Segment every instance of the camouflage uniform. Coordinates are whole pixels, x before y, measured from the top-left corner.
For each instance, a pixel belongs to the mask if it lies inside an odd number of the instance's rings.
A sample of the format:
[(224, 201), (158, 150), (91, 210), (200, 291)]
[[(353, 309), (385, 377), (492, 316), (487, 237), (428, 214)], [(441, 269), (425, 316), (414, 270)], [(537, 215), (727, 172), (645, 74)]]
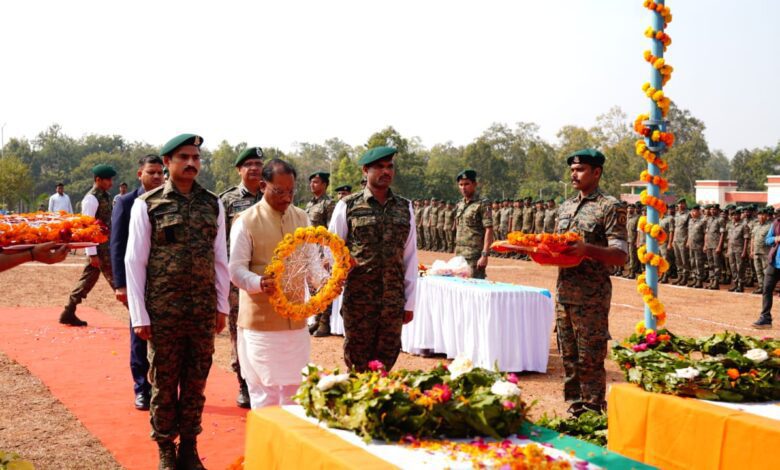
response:
[[(237, 186), (232, 187), (221, 193), (219, 197), (222, 201), (225, 213), (225, 219), (227, 250), (230, 254), (230, 229), (232, 224), (242, 211), (247, 209), (262, 199), (262, 192), (259, 191), (255, 196), (246, 188), (242, 182)], [(241, 373), (237, 353), (237, 328), (238, 306), (239, 295), (238, 288), (231, 282), (229, 294), (229, 300), (230, 310), (228, 320), (228, 327), (231, 344), (231, 368), (237, 375), (238, 379), (242, 386), (245, 386)]]
[(420, 223), (422, 227), (423, 240), (422, 245), (424, 250), (430, 250), (430, 241), (429, 224), (430, 214), (432, 203), (427, 204), (429, 205), (425, 205), (422, 211), (422, 219)]
[(217, 302), (214, 243), (218, 232), (219, 198), (194, 182), (190, 195), (181, 195), (169, 181), (165, 184), (138, 197), (146, 202), (151, 231), (145, 299), (153, 333), (148, 342), (149, 372), (152, 389), (150, 409), (153, 438), (159, 442), (173, 441), (178, 434), (184, 440), (194, 439), (202, 430), (201, 417), (205, 399), (204, 390), (212, 362), (217, 310)]
[(544, 229), (545, 209), (537, 209), (534, 215), (534, 233), (539, 234), (544, 233)]
[(420, 200), (419, 204), (414, 207), (414, 211), (416, 228), (418, 234), (417, 241), (417, 249), (424, 249), (424, 240), (422, 224), (422, 214), (425, 207)]
[(502, 237), (503, 240), (507, 239), (509, 231), (512, 215), (512, 209), (510, 205), (506, 207), (502, 207), (501, 210), (500, 228)]
[(449, 210), (443, 202), (439, 210), (437, 220), (436, 227), (438, 246), (438, 251), (442, 252), (446, 252), (446, 243), (445, 224), (446, 214)]
[(429, 214), (428, 226), (427, 233), (429, 240), (429, 244), (428, 249), (434, 251), (438, 251), (438, 239), (437, 234), (436, 227), (438, 220), (439, 206), (438, 208), (438, 202), (432, 205)]
[(725, 228), (722, 220), (719, 216), (714, 216), (709, 218), (706, 229), (705, 245), (706, 251), (707, 261), (709, 268), (709, 278), (712, 284), (713, 288), (720, 282), (722, 270), (722, 265), (720, 255), (717, 251), (721, 236), (725, 234)]
[(513, 208), (513, 210), (510, 227), (511, 231), (522, 231), (523, 221), (523, 206)]
[(453, 225), (454, 221), (454, 209), (450, 207), (447, 207), (444, 212), (444, 224), (445, 252), (450, 253), (453, 251), (454, 245), (454, 235), (451, 229)]
[(384, 206), (375, 200), (369, 189), (342, 198), (346, 206), (346, 216), (348, 231), (346, 243), (357, 264), (350, 272), (345, 284), (342, 311), (345, 332), (344, 355), (346, 365), (360, 371), (367, 370), (369, 361), (380, 360), (389, 371), (395, 363), (401, 348), (401, 336), (405, 307), (405, 285), (404, 246), (412, 228), (410, 221), (409, 201), (393, 194), (390, 189)]
[(545, 210), (543, 226), (544, 229), (544, 233), (554, 233), (557, 219), (557, 208), (549, 208)]
[(706, 269), (706, 256), (704, 250), (705, 235), (707, 226), (707, 222), (702, 215), (697, 219), (690, 218), (688, 225), (688, 236), (690, 248), (690, 257), (692, 276), (696, 281), (696, 283), (700, 288), (705, 279), (707, 274)]
[(734, 223), (732, 220), (728, 233), (728, 257), (732, 270), (733, 280), (735, 284), (735, 289), (740, 291), (744, 288), (745, 282), (745, 266), (749, 258), (743, 258), (742, 255), (745, 250), (745, 241), (750, 242), (750, 230), (745, 220)]
[(535, 211), (533, 207), (528, 203), (523, 209), (523, 220), (522, 231), (525, 233), (533, 233), (535, 216)]
[[(558, 345), (563, 360), (565, 373), (564, 396), (567, 401), (584, 402), (594, 407), (605, 408), (606, 375), (604, 364), (607, 352), (607, 342), (610, 338), (608, 323), (612, 287), (607, 265), (586, 258), (576, 267), (559, 269), (556, 298), (556, 321)], [(626, 211), (615, 198), (607, 195), (597, 188), (594, 192), (584, 198), (579, 194), (565, 201), (558, 209), (557, 233), (573, 231), (582, 235), (586, 243), (604, 247), (611, 246), (626, 250)]]
[[(83, 301), (94, 287), (100, 276), (101, 272), (113, 291), (113, 273), (110, 256), (109, 241), (101, 244), (96, 247), (99, 260), (99, 267), (93, 267), (90, 263), (89, 257), (80, 278), (75, 288), (70, 292), (68, 304), (65, 309), (75, 312), (76, 306)], [(98, 201), (98, 207), (94, 217), (101, 222), (110, 230), (112, 214), (113, 203), (107, 192), (101, 190), (94, 186), (88, 193), (94, 196)]]
[(674, 234), (672, 246), (673, 246), (678, 277), (678, 281), (674, 284), (681, 285), (687, 283), (689, 276), (691, 276), (690, 250), (686, 247), (689, 234), (689, 225), (690, 215), (688, 211), (678, 211), (674, 218)]
[[(674, 217), (667, 212), (664, 217), (660, 220), (659, 224), (662, 229), (667, 233), (667, 236), (671, 236), (674, 230)], [(669, 261), (670, 256), (670, 251), (668, 245), (668, 240), (663, 243), (659, 243), (659, 251), (661, 256)], [(667, 282), (668, 276), (668, 271), (661, 276), (661, 282)], [(673, 249), (671, 253), (673, 254)]]
[(498, 240), (503, 240), (500, 233), (501, 211), (500, 205), (495, 207), (491, 207), (492, 226), (494, 230), (494, 237)]
[(313, 227), (322, 226), (327, 227), (335, 207), (335, 203), (329, 195), (324, 194), (321, 196), (312, 198), (306, 205), (305, 210)]
[(768, 220), (763, 223), (757, 222), (755, 228), (752, 232), (752, 250), (754, 267), (758, 280), (757, 291), (761, 290), (764, 284), (764, 274), (766, 267), (769, 250), (765, 243), (766, 236), (772, 225), (772, 223)]
[(639, 259), (638, 258), (637, 249), (641, 242), (637, 235), (638, 221), (641, 216), (637, 213), (627, 216), (626, 231), (627, 229), (627, 238), (629, 253), (629, 275), (634, 276), (641, 271)]
[(456, 205), (456, 221), (457, 225), (455, 254), (464, 257), (472, 270), (472, 278), (485, 279), (486, 275), (485, 269), (478, 268), (477, 263), (484, 248), (486, 230), (493, 227), (492, 209), (488, 201), (480, 200), (475, 194), (474, 199), (468, 201), (463, 199)]

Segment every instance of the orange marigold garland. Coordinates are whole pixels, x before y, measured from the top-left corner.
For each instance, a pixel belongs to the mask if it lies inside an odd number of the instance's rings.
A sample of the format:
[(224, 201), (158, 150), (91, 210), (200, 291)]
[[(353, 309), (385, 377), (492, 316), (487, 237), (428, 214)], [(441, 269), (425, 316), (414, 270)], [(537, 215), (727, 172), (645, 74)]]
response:
[[(274, 256), (270, 264), (265, 268), (264, 275), (271, 276), (273, 274), (276, 288), (274, 294), (268, 298), (276, 313), (285, 318), (296, 320), (302, 320), (321, 312), (341, 293), (343, 286), (352, 264), (352, 259), (348, 249), (342, 239), (321, 226), (317, 227), (299, 227), (293, 234), (287, 234), (275, 249)], [(308, 243), (313, 243), (321, 245), (330, 249), (334, 262), (330, 277), (324, 286), (305, 303), (298, 304), (290, 302), (283, 290), (282, 278), (286, 268), (284, 261), (289, 256), (298, 248)]]
[(89, 243), (100, 244), (108, 241), (108, 228), (95, 218), (90, 216), (79, 214), (71, 214), (61, 211), (57, 213), (47, 212), (28, 213), (9, 215), (0, 215), (0, 247), (10, 247), (18, 245), (40, 244), (50, 242), (65, 244), (72, 243)]
[[(645, 273), (637, 277), (637, 292), (643, 297), (643, 301), (647, 304), (656, 320), (657, 326), (659, 328), (665, 325), (666, 317), (665, 307), (655, 295), (649, 285), (645, 282), (646, 278)], [(636, 325), (636, 331), (644, 331), (645, 325), (643, 320)]]

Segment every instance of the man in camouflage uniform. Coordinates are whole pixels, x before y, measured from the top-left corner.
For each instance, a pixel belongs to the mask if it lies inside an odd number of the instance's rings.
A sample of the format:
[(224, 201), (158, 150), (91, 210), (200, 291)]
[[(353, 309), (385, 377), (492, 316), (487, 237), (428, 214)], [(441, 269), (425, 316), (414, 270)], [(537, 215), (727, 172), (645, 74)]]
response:
[[(327, 172), (315, 172), (309, 176), (309, 184), (313, 197), (306, 205), (305, 210), (313, 227), (323, 226), (327, 228), (329, 224), (336, 204), (326, 192), (329, 185), (329, 180), (330, 174)], [(314, 320), (309, 327), (309, 332), (316, 337), (325, 337), (330, 336), (330, 327), (331, 307), (330, 305), (320, 314), (315, 315)]]
[[(424, 201), (418, 200), (414, 200), (413, 203), (416, 228), (418, 235), (417, 242), (417, 246), (418, 250), (423, 249), (424, 236), (422, 236), (422, 214), (424, 207)], [(341, 198), (338, 199), (341, 200)]]
[[(202, 188), (195, 180), (200, 168), (200, 148), (202, 137), (192, 134), (181, 134), (164, 145), (161, 151), (164, 162), (170, 173), (170, 178), (164, 185), (145, 193), (135, 200), (131, 213), (129, 242), (125, 259), (127, 277), (128, 301), (132, 325), (139, 337), (148, 341), (152, 393), (150, 406), (152, 437), (159, 444), (160, 469), (204, 469), (197, 452), (196, 437), (202, 432), (201, 417), (206, 398), (204, 392), (214, 353), (214, 335), (224, 330), (229, 310), (229, 279), (225, 233), (224, 212), (218, 196)], [(180, 435), (178, 454), (174, 441)]]
[(460, 192), (463, 198), (456, 206), (456, 222), (457, 226), (455, 255), (464, 257), (471, 269), (473, 278), (485, 279), (490, 246), (493, 242), (493, 225), (492, 210), (487, 200), (480, 200), (476, 192), (478, 184), (476, 171), (469, 169), (461, 172), (455, 177)]
[(541, 199), (534, 202), (535, 207), (534, 222), (534, 234), (540, 234), (544, 233), (544, 222), (545, 214), (544, 203)]
[(449, 210), (447, 206), (447, 201), (441, 200), (440, 207), (437, 220), (436, 231), (437, 231), (438, 247), (440, 252), (446, 252), (446, 244), (447, 246), (445, 229), (446, 223), (446, 215)]
[[(95, 247), (90, 247), (85, 250), (89, 259), (76, 286), (70, 293), (68, 303), (60, 315), (59, 322), (66, 325), (75, 326), (87, 326), (87, 322), (80, 319), (75, 314), (77, 305), (83, 301), (91, 291), (99, 279), (101, 272), (113, 291), (113, 275), (111, 263), (109, 241), (107, 241)], [(110, 166), (102, 164), (92, 168), (94, 184), (83, 200), (81, 214), (92, 216), (103, 224), (108, 232), (111, 226), (112, 211), (113, 203), (107, 192), (112, 186), (113, 182), (112, 178), (116, 175), (116, 171)]]
[(677, 279), (674, 283), (674, 285), (686, 286), (691, 275), (690, 252), (687, 244), (689, 233), (689, 223), (690, 215), (687, 209), (687, 204), (684, 198), (677, 199), (677, 210), (674, 219), (674, 229), (670, 237), (670, 243), (674, 250), (674, 254), (677, 273)]
[[(743, 215), (743, 220), (744, 218), (751, 233), (754, 230), (758, 223), (757, 213), (758, 207), (754, 204), (748, 205)], [(754, 287), (757, 280), (757, 275), (754, 270), (752, 261), (749, 257), (745, 263), (745, 287)]]
[(627, 220), (626, 225), (628, 249), (629, 249), (628, 258), (629, 260), (627, 278), (634, 279), (639, 270), (639, 262), (637, 252), (637, 245), (640, 241), (637, 236), (637, 227), (639, 216), (637, 213), (637, 205), (629, 205), (627, 208)]
[(563, 360), (565, 375), (564, 394), (566, 401), (573, 402), (568, 411), (576, 416), (587, 410), (599, 411), (605, 409), (606, 375), (604, 364), (607, 353), (607, 343), (610, 338), (608, 323), (612, 289), (608, 266), (625, 264), (628, 247), (626, 239), (626, 214), (619, 201), (598, 189), (605, 158), (598, 150), (584, 149), (569, 156), (566, 161), (570, 168), (572, 186), (580, 192), (563, 203), (558, 210), (557, 234), (572, 231), (580, 234), (584, 239), (565, 249), (564, 254), (585, 257), (579, 265), (571, 268), (559, 268), (556, 293), (556, 322), (558, 345)]
[[(234, 164), (241, 179), (239, 185), (231, 187), (219, 195), (225, 211), (226, 241), (228, 254), (230, 250), (230, 231), (232, 224), (241, 213), (261, 200), (263, 195), (261, 190), (264, 155), (261, 147), (251, 147), (241, 151)], [(239, 295), (238, 288), (231, 283), (229, 295), (229, 302), (230, 308), (228, 326), (231, 345), (231, 368), (236, 373), (239, 384), (239, 391), (236, 402), (239, 407), (249, 409), (250, 405), (249, 395), (246, 383), (241, 374), (237, 350), (237, 324), (239, 304)]]
[(534, 207), (532, 203), (532, 199), (530, 197), (526, 197), (524, 201), (523, 216), (523, 220), (522, 231), (525, 233), (533, 233), (534, 228), (535, 212)]
[(445, 247), (444, 251), (447, 253), (451, 253), (454, 248), (454, 234), (453, 229), (455, 221), (455, 213), (453, 205), (451, 201), (447, 201), (444, 213), (444, 231)]
[(422, 249), (426, 250), (430, 250), (430, 236), (428, 228), (428, 223), (430, 215), (430, 211), (433, 203), (432, 200), (423, 199), (424, 206), (422, 210), (422, 219), (420, 223), (422, 230), (422, 244)]
[[(671, 264), (673, 262), (670, 258), (670, 252), (673, 256), (674, 251), (671, 244), (674, 231), (674, 217), (675, 211), (673, 206), (669, 206), (663, 218), (659, 222), (660, 227), (667, 233), (667, 240), (663, 243), (659, 243), (659, 254)], [(659, 282), (665, 284), (669, 282), (670, 271), (668, 270), (660, 277)]]
[(688, 223), (688, 232), (687, 247), (690, 253), (691, 274), (692, 280), (687, 286), (697, 288), (703, 288), (703, 283), (707, 274), (706, 269), (705, 237), (707, 226), (707, 221), (702, 217), (701, 210), (701, 206), (697, 204), (693, 206)]
[(497, 240), (502, 240), (500, 230), (500, 206), (498, 201), (493, 201), (491, 206), (491, 210), (492, 226), (494, 229), (494, 234)]
[(544, 233), (552, 234), (555, 230), (555, 226), (557, 219), (557, 210), (554, 199), (550, 198), (547, 202), (545, 212), (543, 225)]
[(418, 272), (415, 226), (409, 201), (394, 194), (390, 188), (395, 172), (393, 158), (397, 150), (391, 147), (376, 147), (363, 154), (358, 162), (367, 178), (367, 185), (364, 191), (351, 195), (338, 203), (329, 229), (343, 238), (357, 264), (350, 272), (345, 284), (342, 309), (345, 333), (344, 348), (344, 359), (347, 366), (359, 371), (367, 370), (369, 361), (378, 360), (390, 371), (400, 354), (402, 325), (412, 320)]
[(723, 249), (723, 244), (725, 236), (725, 228), (720, 213), (718, 204), (712, 204), (709, 210), (710, 218), (707, 224), (707, 228), (705, 240), (705, 245), (710, 275), (710, 284), (707, 289), (715, 290), (719, 290), (719, 285), (721, 278), (722, 264), (720, 256)]
[[(510, 232), (518, 232), (522, 231), (523, 219), (523, 215), (524, 205), (522, 199), (518, 199), (513, 202), (513, 206), (512, 215), (510, 221)], [(510, 254), (510, 258), (521, 259), (525, 256), (522, 252), (515, 252)]]
[(437, 230), (438, 216), (440, 208), (439, 199), (437, 198), (431, 198), (431, 208), (429, 214), (429, 219), (428, 232), (430, 235), (430, 243), (428, 249), (432, 251), (438, 251), (439, 247), (438, 233)]
[(751, 292), (754, 294), (763, 294), (764, 274), (766, 268), (768, 249), (764, 241), (768, 232), (771, 227), (769, 220), (769, 212), (766, 208), (759, 211), (757, 222), (751, 234), (751, 256), (758, 279), (757, 288)]
[(512, 215), (512, 207), (511, 203), (508, 199), (503, 201), (501, 212), (501, 230), (503, 239), (506, 239), (510, 230), (511, 221)]
[(732, 213), (732, 219), (727, 232), (727, 248), (729, 263), (731, 267), (734, 284), (729, 290), (731, 292), (744, 292), (745, 278), (745, 264), (749, 261), (750, 243), (750, 230), (747, 224), (747, 220), (742, 218), (743, 210), (739, 208)]

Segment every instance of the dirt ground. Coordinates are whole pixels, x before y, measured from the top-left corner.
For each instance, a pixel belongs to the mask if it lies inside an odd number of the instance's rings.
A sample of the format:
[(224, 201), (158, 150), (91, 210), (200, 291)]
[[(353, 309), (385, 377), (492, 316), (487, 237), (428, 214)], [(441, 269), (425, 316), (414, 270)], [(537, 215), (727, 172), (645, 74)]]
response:
[[(33, 462), (37, 468), (121, 468), (101, 445), (57, 399), (53, 397), (45, 385), (21, 366), (0, 352), (0, 449), (19, 453)], [(760, 295), (728, 293), (724, 288), (718, 292), (663, 285), (659, 296), (667, 307), (669, 328), (679, 335), (704, 336), (726, 330), (763, 336), (776, 336), (775, 330), (761, 331), (750, 328), (760, 309), (761, 299)], [(82, 270), (84, 259), (81, 255), (69, 257), (64, 263), (50, 266), (28, 264), (0, 274), (0, 285), (4, 294), (0, 300), (1, 307), (62, 307)], [(562, 366), (553, 337), (547, 374), (525, 373), (521, 376), (522, 391), (528, 401), (537, 401), (530, 417), (535, 418), (546, 412), (562, 414), (567, 410), (562, 397)], [(627, 337), (643, 314), (642, 300), (635, 290), (635, 281), (613, 277), (613, 292), (609, 331), (614, 339)], [(521, 261), (491, 258), (488, 270), (488, 279), (546, 288), (554, 291), (557, 270)], [(341, 349), (342, 337), (312, 338), (312, 361), (327, 367), (344, 366)], [(102, 279), (84, 304), (119, 319), (127, 320), (127, 313), (124, 307), (114, 300), (113, 293)], [(418, 357), (402, 353), (396, 368), (429, 368), (444, 359)], [(229, 338), (226, 331), (217, 338), (215, 366), (229, 371)], [(419, 260), (427, 266), (437, 259), (447, 260), (449, 255), (421, 251)], [(607, 361), (607, 383), (623, 381), (622, 375), (611, 361)]]

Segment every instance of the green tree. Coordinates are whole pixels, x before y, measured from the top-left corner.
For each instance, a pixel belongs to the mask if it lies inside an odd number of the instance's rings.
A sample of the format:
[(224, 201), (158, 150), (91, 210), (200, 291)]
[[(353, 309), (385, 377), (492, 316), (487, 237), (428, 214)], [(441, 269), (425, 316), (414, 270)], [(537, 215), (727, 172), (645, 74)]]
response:
[(716, 150), (711, 153), (711, 157), (707, 165), (707, 168), (704, 176), (706, 179), (727, 180), (731, 178), (731, 163), (724, 153), (720, 150)]
[(426, 196), (425, 179), (425, 168), (427, 163), (422, 155), (418, 154), (409, 140), (403, 137), (391, 126), (370, 136), (365, 147), (369, 149), (380, 146), (390, 146), (395, 148), (399, 151), (394, 158), (395, 168), (395, 176), (393, 187), (395, 193), (408, 198), (418, 198)]
[(675, 192), (680, 195), (692, 195), (694, 191), (695, 181), (705, 176), (710, 158), (710, 151), (704, 134), (705, 126), (703, 122), (695, 117), (687, 110), (682, 110), (672, 103), (668, 117), (669, 125), (668, 129), (675, 134), (675, 144), (665, 156), (669, 164), (669, 170), (666, 175), (670, 182), (676, 185)]
[(240, 176), (236, 170), (235, 162), (239, 155), (248, 145), (243, 142), (235, 146), (232, 145), (225, 140), (223, 140), (212, 154), (211, 169), (214, 179), (214, 191), (218, 194), (240, 183)]
[[(0, 200), (4, 208), (12, 208), (21, 209), (20, 204), (29, 194), (33, 185), (33, 181), (29, 167), (18, 157), (14, 155), (7, 155), (0, 159)], [(27, 209), (37, 209), (37, 207), (32, 208), (28, 207)]]
[(360, 181), (362, 177), (362, 170), (345, 149), (336, 160), (333, 172), (331, 175), (331, 186), (334, 190), (337, 187), (344, 185), (351, 185), (354, 191), (360, 189)]

